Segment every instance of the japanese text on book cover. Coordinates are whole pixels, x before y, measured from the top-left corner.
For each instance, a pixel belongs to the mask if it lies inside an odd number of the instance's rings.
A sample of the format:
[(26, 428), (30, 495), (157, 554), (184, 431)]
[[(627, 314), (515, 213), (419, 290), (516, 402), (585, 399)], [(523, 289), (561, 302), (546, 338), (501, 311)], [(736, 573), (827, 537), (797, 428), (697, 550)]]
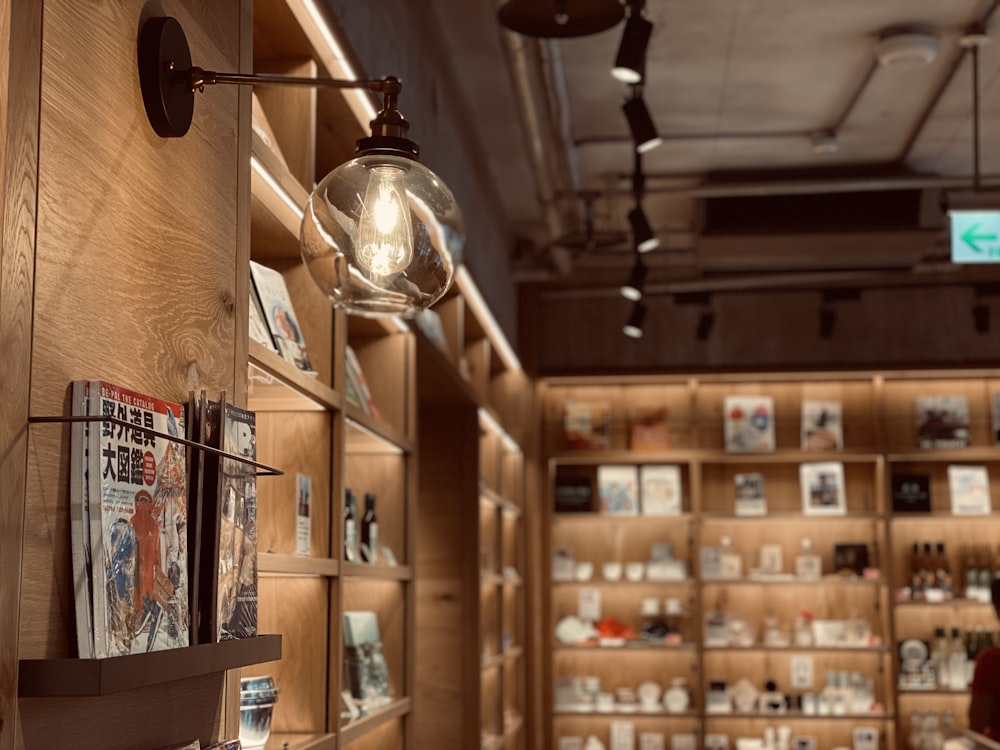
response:
[(188, 599), (186, 450), (184, 445), (148, 431), (183, 438), (186, 429), (183, 406), (103, 382), (92, 384), (91, 396), (98, 395), (100, 415), (125, 422), (101, 421), (99, 429), (90, 430), (90, 456), (99, 460), (99, 470), (90, 472), (91, 498), (100, 498), (100, 505), (92, 515), (91, 539), (94, 546), (94, 608), (95, 656), (99, 658), (188, 646), (189, 640), (189, 603)]

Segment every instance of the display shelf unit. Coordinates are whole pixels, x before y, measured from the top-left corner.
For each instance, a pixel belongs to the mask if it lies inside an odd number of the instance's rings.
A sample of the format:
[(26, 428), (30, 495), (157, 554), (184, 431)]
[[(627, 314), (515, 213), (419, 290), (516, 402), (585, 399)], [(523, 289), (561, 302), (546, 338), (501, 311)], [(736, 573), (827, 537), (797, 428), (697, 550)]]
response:
[[(521, 750), (526, 747), (525, 722), (527, 715), (526, 656), (524, 454), (505, 425), (519, 421), (519, 400), (532, 395), (524, 374), (502, 362), (484, 323), (475, 315), (460, 288), (435, 306), (441, 336), (432, 338), (415, 326), (417, 343), (420, 498), (419, 507), (418, 653), (417, 742), (460, 747), (477, 746)], [(448, 542), (462, 537), (462, 545)]]
[[(307, 196), (318, 179), (348, 157), (367, 117), (356, 118), (368, 94), (304, 88), (260, 87), (254, 91), (251, 186), (251, 258), (283, 274), (299, 322), (314, 373), (302, 372), (265, 346), (250, 342), (251, 408), (258, 409), (259, 453), (283, 458), (288, 479), (259, 497), (262, 546), (260, 609), (288, 644), (286, 658), (243, 673), (273, 675), (279, 691), (268, 748), (403, 748), (412, 746), (415, 620), (414, 523), (416, 493), (413, 335), (402, 324), (355, 318), (334, 312), (303, 266), (299, 250), (299, 226)], [(328, 40), (339, 36), (330, 18), (302, 0), (260, 0), (254, 4), (254, 71), (304, 76), (349, 77)], [(352, 720), (340, 696), (350, 685), (345, 669), (344, 614), (355, 611), (375, 612), (388, 673), (389, 704)], [(374, 495), (378, 531), (375, 560), (345, 560), (344, 534), (345, 492), (356, 493), (359, 537), (367, 494)], [(312, 488), (309, 554), (296, 554), (295, 475), (309, 475)], [(355, 351), (377, 412), (347, 402), (345, 352), (348, 345)]]
[[(681, 673), (691, 686), (698, 737), (717, 732), (738, 736), (758, 736), (766, 724), (789, 723), (794, 733), (816, 737), (820, 747), (851, 744), (853, 726), (875, 725), (883, 748), (903, 747), (911, 710), (930, 710), (937, 697), (961, 718), (969, 700), (965, 691), (905, 691), (898, 688), (899, 643), (906, 638), (932, 639), (935, 625), (996, 628), (991, 606), (960, 598), (940, 603), (900, 600), (910, 574), (909, 550), (914, 542), (943, 542), (957, 586), (963, 568), (962, 545), (995, 543), (1000, 526), (1000, 456), (991, 427), (992, 397), (1000, 388), (996, 371), (920, 373), (882, 372), (549, 378), (540, 386), (545, 484), (545, 553), (550, 561), (544, 582), (550, 592), (546, 621), (553, 632), (560, 619), (576, 612), (580, 589), (597, 588), (605, 615), (634, 619), (641, 596), (663, 596), (678, 583), (607, 581), (600, 575), (604, 563), (644, 559), (652, 541), (670, 541), (690, 570), (691, 633), (684, 633), (696, 677), (663, 663), (659, 682)], [(780, 688), (795, 695), (807, 690), (789, 688), (791, 659), (808, 658), (815, 671), (813, 692), (824, 689), (824, 671), (856, 673), (872, 685), (878, 712), (833, 717), (789, 713), (781, 717), (707, 713), (701, 706), (708, 683), (749, 677), (760, 683), (770, 672)], [(598, 512), (598, 466), (668, 464), (681, 466), (682, 504), (679, 514), (666, 518), (641, 513), (630, 517)], [(726, 398), (764, 396), (772, 400), (773, 449), (755, 453), (727, 452), (724, 427)], [(964, 396), (969, 405), (967, 446), (923, 449), (918, 438), (917, 399), (929, 396)], [(617, 680), (636, 683), (640, 677), (621, 659), (630, 649), (559, 644), (549, 643), (547, 682), (574, 675), (601, 674), (601, 659), (615, 660)], [(850, 619), (864, 625), (864, 643), (767, 646), (762, 637), (766, 626), (793, 635), (795, 616), (805, 609), (815, 621)], [(949, 501), (948, 466), (985, 466), (993, 505), (982, 516), (953, 515)], [(804, 450), (801, 406), (806, 400), (840, 403), (842, 449)], [(800, 484), (803, 464), (840, 463), (844, 478), (843, 511), (818, 512)], [(892, 477), (899, 474), (926, 474), (931, 498), (929, 512), (903, 512), (892, 504)], [(754, 634), (749, 645), (714, 644), (705, 633), (709, 618), (720, 610)], [(555, 744), (561, 735), (592, 731), (607, 741), (608, 718), (594, 712), (583, 724), (570, 723), (548, 698), (553, 721), (548, 741)], [(589, 581), (562, 581), (552, 577), (558, 549), (571, 546), (594, 569)], [(736, 476), (748, 472), (762, 475), (766, 511), (737, 504)], [(588, 487), (592, 505), (584, 512), (555, 512), (556, 488), (574, 484)], [(726, 578), (701, 568), (705, 548), (717, 548), (740, 560), (737, 572)], [(805, 580), (795, 577), (795, 560), (806, 537), (821, 562), (821, 579)], [(582, 447), (579, 433), (568, 442), (564, 416), (591, 413), (590, 445)], [(864, 577), (847, 575), (836, 566), (864, 547), (869, 570)], [(632, 448), (632, 440), (650, 438), (635, 425), (651, 423), (659, 419), (658, 448)], [(779, 559), (780, 575), (766, 574), (759, 552), (766, 544), (770, 564)]]

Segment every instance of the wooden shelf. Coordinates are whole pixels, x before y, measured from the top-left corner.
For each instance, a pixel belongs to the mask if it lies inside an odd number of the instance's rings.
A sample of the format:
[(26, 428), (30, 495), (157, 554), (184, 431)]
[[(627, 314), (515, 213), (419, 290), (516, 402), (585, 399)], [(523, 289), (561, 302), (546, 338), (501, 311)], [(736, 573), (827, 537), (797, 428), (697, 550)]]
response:
[(754, 586), (777, 587), (789, 587), (800, 586), (813, 587), (817, 586), (826, 587), (840, 587), (877, 588), (888, 584), (883, 580), (874, 581), (856, 580), (821, 579), (816, 581), (800, 580), (757, 580), (744, 578), (731, 580), (725, 579), (704, 579), (699, 582), (703, 586)]
[(342, 402), (341, 396), (331, 388), (283, 359), (276, 353), (255, 341), (249, 340), (250, 363), (249, 394), (256, 411), (264, 412), (337, 410), (341, 408)]
[(932, 608), (936, 609), (941, 608), (955, 608), (966, 609), (991, 608), (992, 604), (988, 602), (983, 602), (962, 598), (939, 602), (932, 602), (917, 600), (898, 601), (894, 603), (894, 607), (899, 608)]
[(266, 750), (334, 750), (337, 746), (337, 734), (278, 733), (271, 733), (266, 744)]
[(689, 521), (693, 519), (693, 515), (687, 512), (673, 515), (648, 515), (644, 514), (626, 515), (607, 514), (598, 512), (565, 512), (554, 514), (553, 519), (554, 526), (563, 523), (599, 523), (603, 524), (612, 523), (646, 523), (653, 522), (657, 523), (683, 521)]
[(805, 646), (801, 647), (795, 646), (779, 647), (758, 645), (747, 647), (725, 646), (706, 646), (702, 647), (704, 653), (753, 653), (759, 652), (772, 653), (820, 653), (843, 654), (861, 654), (884, 655), (889, 651), (884, 647), (827, 647)]
[(414, 452), (414, 442), (399, 433), (390, 425), (366, 414), (358, 408), (347, 403), (345, 412), (347, 416), (345, 435), (347, 452), (351, 454), (390, 455), (409, 454)]
[(354, 578), (377, 579), (389, 581), (410, 581), (413, 577), (413, 568), (408, 565), (391, 566), (378, 564), (351, 563), (345, 562), (340, 565), (341, 577), (346, 578)]
[(733, 713), (703, 713), (703, 721), (734, 720), (766, 721), (770, 723), (792, 721), (806, 722), (847, 721), (864, 721), (885, 722), (892, 721), (894, 717), (889, 714), (844, 714), (840, 715), (826, 714), (822, 715), (816, 714), (809, 715), (798, 712), (789, 712), (782, 714), (769, 714), (731, 712)]
[(662, 644), (656, 644), (639, 640), (630, 640), (619, 646), (605, 646), (597, 644), (577, 645), (557, 644), (553, 647), (554, 651), (563, 653), (576, 652), (605, 652), (613, 654), (619, 654), (623, 652), (633, 652), (646, 651), (660, 653), (669, 652), (684, 653), (695, 653), (698, 649), (698, 645), (693, 642), (685, 642), (679, 645), (673, 646)]
[(29, 697), (100, 696), (228, 670), (235, 668), (281, 659), (281, 635), (263, 635), (255, 638), (200, 645), (183, 648), (103, 659), (21, 659), (19, 669), (19, 696)]
[(644, 717), (660, 719), (674, 719), (697, 718), (701, 716), (699, 711), (669, 712), (662, 707), (655, 710), (645, 710), (637, 707), (631, 710), (616, 708), (611, 710), (585, 709), (578, 710), (563, 708), (554, 709), (555, 716), (592, 717), (613, 719), (628, 718), (639, 718)]
[(553, 587), (568, 587), (575, 586), (582, 587), (605, 586), (621, 586), (638, 587), (661, 586), (690, 586), (696, 583), (697, 579), (689, 578), (674, 580), (655, 580), (643, 579), (635, 581), (627, 580), (623, 578), (615, 581), (608, 580), (601, 578), (594, 578), (587, 581), (553, 581)]
[(328, 558), (313, 557), (262, 552), (258, 558), (258, 569), (260, 573), (267, 573), (297, 575), (313, 575), (327, 577), (336, 577), (340, 572), (340, 561)]
[(758, 516), (744, 516), (725, 514), (702, 513), (699, 518), (704, 522), (738, 522), (742, 523), (785, 522), (799, 523), (806, 521), (820, 523), (835, 522), (856, 523), (860, 521), (884, 521), (886, 517), (879, 514), (854, 514), (850, 513), (843, 515), (817, 516), (800, 513), (770, 513)]
[(979, 446), (959, 449), (927, 449), (922, 451), (916, 450), (912, 452), (886, 454), (886, 460), (890, 463), (927, 463), (938, 462), (955, 463), (978, 462), (1000, 461), (1000, 448), (984, 447)]
[(395, 719), (409, 714), (411, 710), (411, 698), (402, 698), (394, 701), (384, 708), (368, 716), (363, 717), (353, 722), (340, 726), (340, 746), (358, 739), (373, 731), (384, 724)]

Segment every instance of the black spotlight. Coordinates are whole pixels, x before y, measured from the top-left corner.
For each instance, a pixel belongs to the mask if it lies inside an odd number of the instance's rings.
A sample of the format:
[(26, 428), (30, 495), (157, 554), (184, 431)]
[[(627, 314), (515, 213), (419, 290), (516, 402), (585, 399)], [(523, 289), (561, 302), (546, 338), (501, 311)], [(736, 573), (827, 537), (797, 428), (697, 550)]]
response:
[(659, 240), (654, 234), (647, 218), (641, 206), (637, 205), (628, 214), (628, 219), (632, 229), (634, 245), (638, 252), (643, 253), (648, 252), (659, 246)]
[(622, 296), (627, 299), (632, 301), (636, 301), (640, 300), (643, 294), (643, 290), (645, 279), (648, 273), (648, 268), (638, 256), (630, 272), (627, 282), (621, 286), (620, 291)]
[(637, 339), (642, 337), (643, 333), (643, 325), (647, 310), (645, 304), (640, 301), (635, 304), (626, 324), (623, 326), (623, 333), (627, 336)]
[(611, 74), (616, 79), (625, 83), (638, 83), (644, 80), (647, 48), (652, 32), (653, 24), (641, 16), (642, 2), (631, 2), (629, 8), (629, 13)]
[(631, 97), (624, 102), (622, 109), (627, 119), (637, 154), (645, 153), (657, 147), (663, 142), (658, 132), (638, 86)]

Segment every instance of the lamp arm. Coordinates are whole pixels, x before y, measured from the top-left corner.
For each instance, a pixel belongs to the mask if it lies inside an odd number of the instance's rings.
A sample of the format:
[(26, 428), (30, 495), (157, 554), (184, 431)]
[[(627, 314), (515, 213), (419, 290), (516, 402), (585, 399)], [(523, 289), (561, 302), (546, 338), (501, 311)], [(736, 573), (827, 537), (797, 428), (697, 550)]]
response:
[(401, 83), (398, 78), (391, 76), (380, 79), (354, 80), (319, 77), (302, 77), (259, 73), (247, 74), (210, 71), (193, 65), (185, 71), (179, 71), (192, 90), (202, 90), (206, 85), (227, 84), (250, 85), (263, 84), (296, 85), (318, 87), (328, 87), (342, 89), (355, 88), (396, 97), (401, 91)]

